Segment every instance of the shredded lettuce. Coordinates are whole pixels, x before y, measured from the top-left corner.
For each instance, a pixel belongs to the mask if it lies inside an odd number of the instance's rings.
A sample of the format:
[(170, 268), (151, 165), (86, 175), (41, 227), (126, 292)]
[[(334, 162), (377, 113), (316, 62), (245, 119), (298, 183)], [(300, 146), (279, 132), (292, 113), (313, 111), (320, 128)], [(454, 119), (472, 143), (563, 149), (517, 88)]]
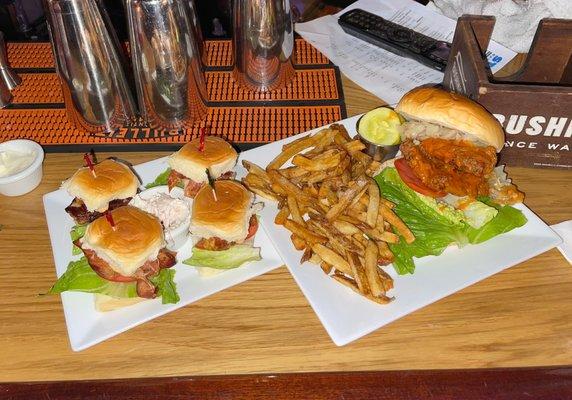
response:
[(261, 260), (260, 252), (260, 248), (254, 248), (248, 245), (235, 245), (226, 250), (215, 251), (193, 248), (193, 252), (192, 257), (183, 261), (184, 264), (201, 267), (208, 267), (218, 269), (230, 269), (238, 267), (247, 262)]
[[(71, 229), (70, 234), (70, 235), (72, 242), (79, 239), (83, 237), (87, 228), (87, 224), (82, 224), (84, 225), (76, 225)], [(72, 255), (78, 255), (82, 253), (81, 249), (75, 245), (72, 245)]]
[[(138, 297), (136, 286), (136, 282), (111, 282), (100, 277), (90, 266), (86, 258), (84, 257), (76, 261), (70, 262), (66, 271), (57, 281), (48, 292), (47, 294), (58, 294), (67, 291), (77, 291), (81, 292), (102, 294), (116, 298), (133, 298)], [(158, 287), (158, 293), (162, 298), (162, 304), (177, 303), (180, 299), (176, 290), (176, 285), (173, 279), (175, 271), (171, 269), (163, 269), (160, 273), (149, 280)]]
[[(399, 274), (413, 273), (415, 268), (413, 257), (419, 258), (429, 255), (440, 255), (451, 243), (461, 247), (469, 243), (473, 244), (480, 243), (493, 237), (524, 225), (527, 221), (521, 211), (509, 206), (499, 207), (485, 198), (479, 200), (488, 206), (498, 209), (498, 213), (481, 227), (477, 229), (471, 226), (465, 215), (459, 219), (459, 212), (448, 205), (431, 201), (409, 188), (400, 178), (395, 168), (386, 168), (375, 178), (384, 197), (391, 201), (395, 204), (395, 212), (411, 230), (417, 239), (411, 244), (406, 244), (402, 237), (399, 243), (389, 245), (391, 250), (395, 254), (394, 267)], [(488, 209), (480, 207), (481, 212), (490, 213)]]

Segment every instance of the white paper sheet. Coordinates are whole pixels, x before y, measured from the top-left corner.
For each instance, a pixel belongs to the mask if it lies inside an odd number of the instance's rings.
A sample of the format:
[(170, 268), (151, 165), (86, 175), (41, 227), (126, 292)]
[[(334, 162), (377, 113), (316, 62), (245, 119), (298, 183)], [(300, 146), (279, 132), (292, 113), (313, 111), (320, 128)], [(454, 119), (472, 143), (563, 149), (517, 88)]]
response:
[[(339, 67), (344, 74), (357, 84), (391, 105), (395, 105), (404, 93), (417, 86), (430, 83), (440, 83), (443, 78), (443, 73), (425, 66), (413, 60), (396, 55), (345, 33), (337, 22), (339, 15), (354, 8), (360, 8), (439, 40), (452, 41), (456, 22), (411, 0), (359, 0), (336, 15), (322, 17), (309, 22), (296, 24), (296, 31)], [(487, 55), (493, 73), (501, 68), (517, 54), (511, 50), (491, 40)]]

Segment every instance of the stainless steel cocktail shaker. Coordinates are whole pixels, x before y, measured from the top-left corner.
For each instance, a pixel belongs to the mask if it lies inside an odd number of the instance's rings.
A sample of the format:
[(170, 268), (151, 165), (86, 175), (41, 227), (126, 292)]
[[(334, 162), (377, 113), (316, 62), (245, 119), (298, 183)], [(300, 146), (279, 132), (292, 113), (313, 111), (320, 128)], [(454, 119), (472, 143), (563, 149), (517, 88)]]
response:
[(3, 32), (0, 32), (0, 77), (6, 84), (10, 91), (14, 90), (22, 81), (20, 77), (10, 68), (8, 61), (7, 50)]
[(294, 41), (292, 19), (289, 0), (234, 0), (233, 9), (233, 46), (234, 64), (233, 77), (240, 84), (248, 89), (256, 91), (267, 91), (277, 89), (285, 86), (293, 79), (295, 72), (292, 63), (292, 58), (294, 47)]
[(105, 24), (105, 11), (96, 0), (45, 0), (54, 56), (63, 91), (65, 104), (69, 119), (77, 128), (92, 134), (112, 132), (123, 126), (131, 124), (136, 118), (135, 104), (125, 75), (119, 49), (114, 35)]
[(193, 9), (186, 4), (188, 0), (126, 0), (126, 11), (130, 38), (132, 59), (139, 103), (139, 109), (146, 123), (153, 128), (176, 130), (189, 128), (206, 117), (206, 87), (202, 70), (198, 42), (190, 14)]

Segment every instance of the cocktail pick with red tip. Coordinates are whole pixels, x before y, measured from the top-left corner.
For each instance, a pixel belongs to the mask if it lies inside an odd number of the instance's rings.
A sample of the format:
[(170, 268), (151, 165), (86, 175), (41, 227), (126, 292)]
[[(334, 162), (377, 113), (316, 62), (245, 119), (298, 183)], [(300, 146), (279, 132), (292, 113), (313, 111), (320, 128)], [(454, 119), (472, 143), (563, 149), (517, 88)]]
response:
[(116, 230), (116, 226), (112, 216), (110, 212), (108, 210), (106, 211), (105, 212), (105, 216), (107, 220), (112, 228), (113, 232), (114, 231)]
[(208, 183), (211, 188), (215, 202), (218, 201), (215, 189), (215, 181), (210, 174), (210, 172), (208, 168), (205, 171), (207, 175)]
[(206, 131), (204, 127), (200, 129), (200, 138), (198, 151), (203, 152), (205, 147), (205, 143)]
[(92, 174), (95, 179), (97, 176), (95, 171), (93, 162), (88, 153), (85, 153), (84, 155), (84, 159)]

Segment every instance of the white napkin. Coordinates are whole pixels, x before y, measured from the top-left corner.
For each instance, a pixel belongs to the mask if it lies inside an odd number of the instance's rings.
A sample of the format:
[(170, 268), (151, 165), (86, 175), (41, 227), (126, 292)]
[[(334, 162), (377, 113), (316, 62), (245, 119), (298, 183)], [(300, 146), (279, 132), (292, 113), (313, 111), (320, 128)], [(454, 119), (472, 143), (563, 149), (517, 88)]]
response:
[(496, 16), (496, 22), (492, 37), (496, 41), (517, 52), (522, 53), (528, 52), (539, 22), (542, 18), (572, 18), (572, 0), (434, 0), (426, 6), (451, 18), (455, 19), (464, 14)]
[(572, 220), (568, 220), (570, 221), (565, 221), (558, 224), (552, 225), (551, 228), (563, 239), (563, 243), (558, 247), (559, 250), (571, 265), (572, 263)]

